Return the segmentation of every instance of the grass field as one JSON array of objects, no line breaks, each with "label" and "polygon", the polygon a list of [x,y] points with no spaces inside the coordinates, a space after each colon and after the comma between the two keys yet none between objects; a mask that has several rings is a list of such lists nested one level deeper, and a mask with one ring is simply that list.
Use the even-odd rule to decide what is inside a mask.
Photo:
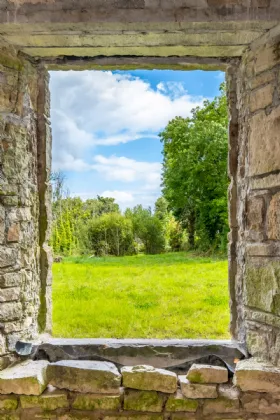
[{"label": "grass field", "polygon": [[176,253],[150,256],[91,258],[67,258],[61,263],[53,264],[53,335],[59,337],[156,338],[229,338],[228,329],[229,319],[227,273],[227,262],[224,260],[196,257],[188,253]]}]

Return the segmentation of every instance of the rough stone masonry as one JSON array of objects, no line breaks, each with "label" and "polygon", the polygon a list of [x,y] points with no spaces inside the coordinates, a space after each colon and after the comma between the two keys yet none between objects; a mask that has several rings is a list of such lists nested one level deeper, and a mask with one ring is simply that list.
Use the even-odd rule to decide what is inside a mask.
[{"label": "rough stone masonry", "polygon": [[[264,415],[274,415],[279,406],[274,390],[278,388],[278,367],[271,373],[271,365],[280,366],[280,75],[280,4],[277,0],[11,0],[0,0],[0,290],[0,370],[15,360],[14,347],[18,339],[33,339],[43,332],[51,332],[51,254],[49,249],[51,141],[49,113],[48,69],[91,68],[103,69],[126,68],[222,69],[227,71],[230,120],[229,131],[229,171],[230,181],[229,198],[230,220],[229,251],[229,287],[231,311],[231,331],[233,339],[245,344],[249,353],[263,363],[260,367],[248,368],[245,361],[247,386],[236,369],[236,379],[246,396],[233,398],[235,402],[220,411],[222,418],[257,418],[253,413],[260,412]],[[210,383],[209,395],[218,396],[213,402],[198,403],[197,412],[211,412],[228,397],[221,385],[217,391]],[[17,410],[22,411],[25,403],[14,397],[10,401],[2,403],[5,408],[13,406],[13,416],[5,413],[3,419],[18,418]],[[165,395],[158,402],[158,394],[154,395],[154,405],[168,411],[168,407],[186,406],[176,398],[170,402]],[[203,389],[189,384],[185,378],[180,382],[187,395],[203,395]],[[248,384],[262,369],[267,373],[256,381],[262,385],[252,389]],[[68,393],[63,404],[68,405],[73,395]],[[273,384],[273,389],[263,386],[263,381]],[[129,408],[132,397],[127,396],[125,405]],[[274,377],[266,380],[269,371]]]}]

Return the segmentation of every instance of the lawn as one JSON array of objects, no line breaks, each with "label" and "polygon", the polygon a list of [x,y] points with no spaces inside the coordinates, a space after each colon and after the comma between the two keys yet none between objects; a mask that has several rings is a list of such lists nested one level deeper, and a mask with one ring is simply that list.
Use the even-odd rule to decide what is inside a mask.
[{"label": "lawn", "polygon": [[53,336],[60,337],[149,338],[229,338],[228,328],[229,320],[227,273],[227,262],[223,260],[198,257],[188,253],[175,253],[151,256],[138,255],[130,257],[82,258],[66,258],[60,263],[55,263],[53,269]]}]

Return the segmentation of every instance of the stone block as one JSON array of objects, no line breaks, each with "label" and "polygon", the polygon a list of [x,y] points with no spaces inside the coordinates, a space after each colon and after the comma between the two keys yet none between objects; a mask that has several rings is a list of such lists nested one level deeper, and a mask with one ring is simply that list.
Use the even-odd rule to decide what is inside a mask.
[{"label": "stone block", "polygon": [[195,383],[205,384],[212,383],[226,383],[228,380],[228,370],[223,367],[214,366],[210,365],[205,365],[193,364],[189,370],[187,374],[187,378],[190,382]]},{"label": "stone block", "polygon": [[22,276],[21,272],[15,272],[11,273],[7,273],[0,276],[0,287],[4,287],[2,288],[8,287],[12,287],[21,285],[22,281]]},{"label": "stone block", "polygon": [[213,414],[218,413],[222,414],[231,413],[238,413],[240,408],[240,403],[238,399],[230,399],[222,397],[218,397],[217,399],[213,400],[207,400],[204,402],[203,409],[203,413],[204,415],[209,414]]},{"label": "stone block", "polygon": [[9,248],[4,246],[0,246],[0,268],[4,268],[12,266],[16,264],[17,262],[18,255],[18,251],[17,250],[13,248]]},{"label": "stone block", "polygon": [[143,391],[128,389],[126,389],[124,395],[124,410],[140,411],[157,412],[161,412],[163,408],[164,400],[165,402],[164,395],[155,391]]},{"label": "stone block", "polygon": [[262,395],[253,393],[252,395],[247,393],[242,396],[242,404],[246,412],[254,413],[259,414],[257,413],[268,414],[280,414],[280,399],[273,399],[270,394],[264,394]]},{"label": "stone block", "polygon": [[254,89],[271,82],[275,79],[275,72],[271,71],[271,72],[262,73],[255,77],[248,83],[251,89]]},{"label": "stone block", "polygon": [[0,394],[9,394],[36,395],[40,395],[45,389],[47,387],[46,370],[48,363],[47,361],[27,361],[6,369],[0,372]]},{"label": "stone block", "polygon": [[7,235],[7,241],[10,242],[17,242],[19,241],[20,229],[20,225],[18,223],[14,223],[9,227]]},{"label": "stone block", "polygon": [[145,365],[140,365],[134,366],[122,367],[121,371],[123,379],[123,386],[129,388],[141,390],[152,390],[159,391],[167,393],[172,393],[176,392],[177,388],[177,376],[175,373],[162,369],[158,369],[151,366]]},{"label": "stone block", "polygon": [[279,188],[280,186],[280,173],[275,173],[277,174],[271,173],[273,174],[268,174],[267,176],[259,178],[252,178],[250,181],[251,189],[253,190],[262,189]]},{"label": "stone block", "polygon": [[268,115],[263,111],[255,115],[250,119],[249,152],[249,176],[253,176],[267,174],[271,172],[280,170],[280,144],[279,140],[280,120],[280,106],[273,109],[271,113]]},{"label": "stone block", "polygon": [[232,400],[236,399],[238,400],[240,396],[240,389],[235,386],[231,384],[220,384],[218,387],[218,393],[220,397],[226,398]]},{"label": "stone block", "polygon": [[280,267],[279,263],[275,262],[270,262],[264,261],[262,264],[253,262],[248,260],[246,267],[244,279],[244,301],[245,305],[278,315],[280,315],[280,307],[278,283],[280,275],[279,269]]},{"label": "stone block", "polygon": [[212,398],[217,398],[218,394],[217,393],[217,385],[215,384],[200,384],[192,383],[187,379],[185,375],[180,375],[179,378],[179,382],[182,394],[186,397],[191,399]]},{"label": "stone block", "polygon": [[92,394],[86,393],[88,394],[77,394],[73,395],[74,401],[73,399],[72,408],[80,410],[118,410],[121,405],[121,398],[120,394],[116,395]]},{"label": "stone block", "polygon": [[11,321],[19,319],[22,315],[22,307],[21,303],[15,302],[5,302],[0,304],[0,321],[4,322],[7,321]]},{"label": "stone block", "polygon": [[0,289],[0,302],[16,301],[19,300],[20,294],[20,288],[18,287],[13,287],[15,288],[10,288]]},{"label": "stone block", "polygon": [[[148,414],[144,414],[122,413],[124,414],[105,415],[103,418],[103,420],[163,420],[163,415],[161,414],[154,414],[150,413]],[[88,420],[88,419],[84,417],[80,420]]]},{"label": "stone block", "polygon": [[272,240],[276,240],[279,241],[280,239],[280,194],[279,192],[273,196],[270,202],[268,210],[267,221],[267,233],[268,239]]},{"label": "stone block", "polygon": [[254,68],[255,74],[257,74],[263,72],[272,68],[276,65],[278,64],[277,53],[276,55],[275,45],[264,45],[256,54],[256,60]]},{"label": "stone block", "polygon": [[47,372],[47,376],[50,384],[58,388],[66,389],[74,391],[89,393],[115,393],[118,391],[121,384],[121,376],[114,364],[107,362],[66,360],[53,363],[48,365]]},{"label": "stone block", "polygon": [[250,112],[254,112],[260,109],[263,109],[272,104],[273,99],[274,87],[272,84],[270,84],[256,90],[251,93],[250,100]]},{"label": "stone block", "polygon": [[[13,397],[12,397],[2,396],[4,397],[0,397],[0,411],[5,411],[16,410],[18,406],[18,402],[17,398]],[[0,413],[0,417],[1,419],[1,415]]]},{"label": "stone block", "polygon": [[171,412],[196,412],[196,411],[198,407],[198,401],[191,399],[185,398],[181,392],[182,391],[176,391],[178,392],[174,395],[170,395],[168,398],[166,405],[166,411]]},{"label": "stone block", "polygon": [[264,362],[262,363],[253,358],[249,359],[243,360],[236,365],[236,369],[234,377],[234,381],[235,385],[239,387],[243,391],[266,392],[275,394],[280,392],[280,368]]},{"label": "stone block", "polygon": [[21,405],[23,409],[40,408],[43,410],[50,411],[55,410],[61,408],[68,408],[69,405],[66,392],[52,388],[53,387],[48,387],[41,396],[21,396],[20,399]]}]

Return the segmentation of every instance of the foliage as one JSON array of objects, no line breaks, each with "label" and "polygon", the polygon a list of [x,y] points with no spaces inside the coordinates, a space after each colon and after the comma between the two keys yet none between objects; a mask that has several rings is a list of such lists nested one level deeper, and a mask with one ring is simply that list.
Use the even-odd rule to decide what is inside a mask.
[{"label": "foliage", "polygon": [[136,252],[134,250],[132,223],[129,219],[118,213],[107,213],[91,220],[88,230],[89,239],[91,247],[95,254],[100,256],[109,255],[121,256],[126,255],[131,255]]},{"label": "foliage", "polygon": [[151,209],[145,209],[142,205],[138,205],[131,209],[127,209],[124,215],[132,221],[132,222],[135,241],[139,243],[143,243],[144,248],[144,252],[148,254],[154,254],[159,253],[164,251],[165,247],[165,238],[164,225],[162,221],[155,215],[153,215]]},{"label": "foliage", "polygon": [[202,249],[225,247],[228,228],[227,215],[227,188],[228,184],[227,169],[227,154],[228,148],[227,141],[228,137],[227,132],[227,105],[225,91],[225,84],[220,87],[221,95],[212,101],[205,101],[202,107],[198,107],[192,111],[192,116],[188,118],[177,117],[171,121],[160,135],[163,146],[164,163],[163,168],[163,194],[169,204],[169,208],[173,213],[178,221],[182,222],[182,227],[187,229],[190,247],[198,246]]},{"label": "foliage", "polygon": [[[228,330],[229,316],[227,278],[227,261],[218,259],[197,257],[189,253],[167,253],[158,255],[139,255],[128,257],[85,258],[85,257],[67,258],[61,263],[53,264],[53,334],[57,337],[159,338],[203,338],[222,339],[229,338]],[[67,322],[64,321],[67,313]]]}]

